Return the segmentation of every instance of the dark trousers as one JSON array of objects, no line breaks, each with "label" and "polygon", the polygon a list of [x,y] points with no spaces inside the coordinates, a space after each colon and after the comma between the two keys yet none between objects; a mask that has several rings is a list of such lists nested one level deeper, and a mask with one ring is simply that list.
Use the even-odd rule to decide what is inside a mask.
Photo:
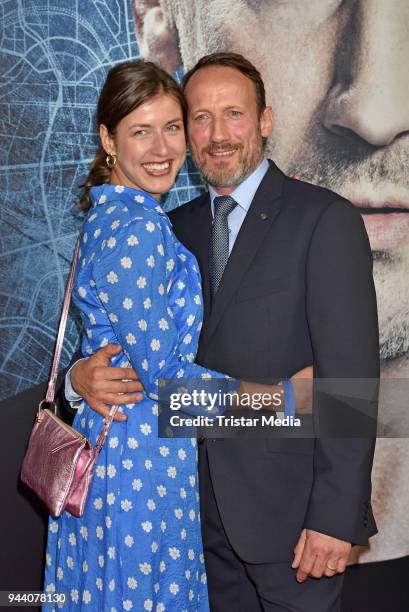
[{"label": "dark trousers", "polygon": [[[205,561],[208,583],[211,612],[227,612],[231,610],[238,612],[341,612],[341,594],[343,575],[318,580],[310,578],[301,585],[295,579],[296,572],[291,567],[291,562],[285,563],[251,564],[246,562],[237,555],[225,532],[218,508],[212,483],[207,450],[207,444],[224,443],[217,441],[204,441],[199,444],[199,469],[202,527]],[[274,516],[267,519],[274,520]]]}]

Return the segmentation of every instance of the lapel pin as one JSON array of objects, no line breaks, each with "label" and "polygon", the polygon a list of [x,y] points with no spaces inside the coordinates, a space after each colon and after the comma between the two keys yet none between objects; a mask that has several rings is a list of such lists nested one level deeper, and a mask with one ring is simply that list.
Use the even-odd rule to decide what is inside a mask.
[{"label": "lapel pin", "polygon": [[262,213],[261,212],[260,217],[262,220],[266,220],[268,219],[268,215],[266,213]]}]

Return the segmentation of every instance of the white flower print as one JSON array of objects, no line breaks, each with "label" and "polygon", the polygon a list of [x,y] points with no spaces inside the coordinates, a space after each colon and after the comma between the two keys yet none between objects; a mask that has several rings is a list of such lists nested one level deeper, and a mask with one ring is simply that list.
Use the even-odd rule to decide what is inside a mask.
[{"label": "white flower print", "polygon": [[194,510],[192,508],[189,512],[189,519],[192,521],[194,521],[196,516],[196,514]]},{"label": "white flower print", "polygon": [[114,284],[118,282],[118,278],[117,274],[113,271],[111,271],[107,274],[106,278],[108,283],[109,282],[110,284]]},{"label": "white flower print", "polygon": [[126,310],[130,310],[133,306],[133,301],[131,298],[127,297],[123,300],[122,304],[123,306]]},{"label": "white flower print", "polygon": [[147,330],[147,324],[146,320],[142,319],[138,321],[138,326],[142,332]]},{"label": "white flower print", "polygon": [[99,497],[94,500],[94,505],[95,509],[100,510],[102,509],[103,505],[103,503],[102,498]]},{"label": "white flower print", "polygon": [[162,317],[159,321],[158,324],[160,329],[164,331],[169,329],[169,325],[166,319]]},{"label": "white flower print", "polygon": [[186,491],[182,486],[179,493],[181,498],[184,499],[187,497]]},{"label": "white flower print", "polygon": [[186,529],[182,529],[180,535],[182,540],[186,540],[187,534]]},{"label": "white flower print", "polygon": [[115,547],[114,546],[110,546],[108,549],[108,555],[111,560],[115,559],[116,553]]},{"label": "white flower print", "polygon": [[164,285],[161,282],[158,287],[158,292],[160,295],[164,295],[165,291]]},{"label": "white flower print", "polygon": [[136,340],[135,336],[131,333],[128,333],[126,337],[127,344],[131,346],[136,344]]},{"label": "white flower print", "polygon": [[101,465],[98,465],[96,468],[95,472],[97,477],[102,478],[106,477],[105,476],[106,471],[105,466]]},{"label": "white flower print", "polygon": [[116,468],[113,464],[109,464],[107,470],[107,474],[109,478],[114,478],[116,474]]},{"label": "white flower print", "polygon": [[186,321],[188,326],[191,326],[195,320],[195,316],[191,314],[192,315],[189,315]]},{"label": "white flower print", "polygon": [[159,350],[161,345],[159,340],[157,339],[152,339],[152,340],[150,344],[152,351],[157,351]]},{"label": "white flower print", "polygon": [[166,569],[166,565],[164,561],[161,561],[159,565],[159,569],[162,574]]},{"label": "white flower print", "polygon": [[174,595],[176,595],[179,591],[179,587],[177,583],[174,582],[173,581],[169,587],[170,592]]},{"label": "white flower print", "polygon": [[165,457],[169,455],[169,448],[165,446],[161,446],[160,448],[159,446],[159,451],[161,455],[161,456]]},{"label": "white flower print", "polygon": [[62,579],[64,575],[63,571],[61,567],[58,567],[57,570],[57,578],[58,580],[62,580]]},{"label": "white flower print", "polygon": [[116,584],[114,579],[111,579],[109,583],[108,582],[108,587],[111,592],[115,590],[115,588]]},{"label": "white flower print", "polygon": [[121,265],[124,269],[130,269],[132,266],[132,259],[129,257],[122,257],[120,261]]},{"label": "white flower print", "polygon": [[78,543],[77,542],[75,534],[73,532],[69,534],[68,540],[71,545],[74,546]]},{"label": "white flower print", "polygon": [[147,224],[146,222],[146,230],[151,233],[155,230],[155,225],[150,220]]},{"label": "white flower print", "polygon": [[152,529],[152,523],[150,521],[146,521],[141,523],[142,528],[144,531],[149,533]]},{"label": "white flower print", "polygon": [[138,478],[139,479],[134,479],[132,483],[132,488],[137,491],[140,491],[143,485],[142,481]]},{"label": "white flower print", "polygon": [[136,589],[138,585],[137,580],[133,577],[128,577],[127,582],[128,587],[134,590],[135,589]]},{"label": "white flower print", "polygon": [[70,596],[73,603],[78,603],[79,599],[79,594],[78,590],[74,589],[73,588],[70,592]]},{"label": "white flower print", "polygon": [[131,459],[127,459],[122,461],[123,468],[127,470],[131,470],[133,466],[133,463]]},{"label": "white flower print", "polygon": [[151,599],[148,599],[144,601],[144,610],[151,612],[153,609],[153,603]]},{"label": "white flower print", "polygon": [[146,459],[144,463],[146,469],[148,470],[152,469],[153,465],[152,461],[150,459]]},{"label": "white flower print", "polygon": [[169,554],[171,558],[175,560],[179,558],[180,556],[180,551],[176,547],[172,547],[170,548],[169,549]]},{"label": "white flower print", "polygon": [[175,508],[174,513],[176,518],[179,520],[183,517],[183,510],[180,508]]},{"label": "white flower print", "polygon": [[145,201],[145,197],[141,195],[137,194],[139,195],[136,195],[134,199],[135,199],[135,201],[139,203],[143,203]]},{"label": "white flower print", "polygon": [[111,227],[112,230],[116,230],[120,225],[120,221],[117,219],[112,222]]},{"label": "white flower print", "polygon": [[189,560],[193,560],[195,557],[195,553],[193,549],[189,549],[188,554],[188,556]]},{"label": "white flower print", "polygon": [[71,556],[67,556],[66,563],[67,563],[67,567],[72,570],[74,566],[74,562],[72,557]]},{"label": "white flower print", "polygon": [[148,369],[148,363],[147,359],[145,359],[141,362],[141,366],[144,371],[147,371]]},{"label": "white flower print", "polygon": [[155,259],[153,255],[150,255],[146,260],[148,267],[153,268],[155,265]]},{"label": "white flower print", "polygon": [[103,583],[101,578],[97,578],[96,581],[96,585],[98,589],[98,590],[102,591],[103,589]]},{"label": "white flower print", "polygon": [[131,547],[133,546],[134,542],[134,538],[130,535],[129,534],[125,536],[124,541],[126,546]]},{"label": "white flower print", "polygon": [[126,512],[127,512],[132,509],[133,506],[131,501],[126,499],[121,501],[121,508]]},{"label": "white flower print", "polygon": [[146,298],[143,303],[145,309],[148,310],[151,308],[152,304],[151,300],[150,298]]},{"label": "white flower print", "polygon": [[101,233],[101,229],[99,228],[97,228],[94,232],[93,236],[94,236],[95,239],[97,239]]},{"label": "white flower print", "polygon": [[115,188],[115,192],[120,193],[124,192],[124,186],[120,185],[116,185]]},{"label": "white flower print", "polygon": [[98,563],[99,567],[103,568],[105,564],[105,561],[103,555],[99,555],[98,558]]},{"label": "white flower print", "polygon": [[167,473],[170,478],[172,478],[172,479],[176,477],[177,471],[175,467],[173,466],[169,466],[167,470]]},{"label": "white flower print", "polygon": [[95,325],[96,321],[95,317],[93,313],[89,313],[88,316],[89,322],[93,325]]},{"label": "white flower print", "polygon": [[123,609],[127,611],[127,612],[133,608],[133,604],[131,600],[128,599],[123,601]]},{"label": "white flower print", "polygon": [[138,238],[134,235],[132,234],[127,238],[127,242],[128,246],[135,246],[139,244]]},{"label": "white flower print", "polygon": [[181,447],[178,451],[178,456],[181,460],[185,460],[186,456],[187,456],[185,450],[182,448]]},{"label": "white flower print", "polygon": [[100,292],[99,295],[99,300],[100,298],[101,302],[106,303],[109,301],[109,297],[107,293],[105,292]]},{"label": "white flower print", "polygon": [[116,498],[113,492],[107,494],[107,504],[111,506],[115,503]]},{"label": "white flower print", "polygon": [[153,499],[148,499],[147,504],[146,504],[148,509],[151,511],[154,511],[156,509],[156,505]]},{"label": "white flower print", "polygon": [[116,436],[109,438],[109,444],[110,448],[117,448],[119,443],[118,437]]},{"label": "white flower print", "polygon": [[162,485],[158,485],[157,488],[158,495],[162,498],[163,497],[166,495],[167,491],[166,487]]},{"label": "white flower print", "polygon": [[110,237],[107,242],[107,246],[111,249],[115,247],[116,243],[116,239],[114,237]]},{"label": "white flower print", "polygon": [[142,433],[146,436],[150,434],[152,431],[152,430],[151,426],[147,423],[144,423],[140,425],[140,429]]},{"label": "white flower print", "polygon": [[159,255],[164,256],[164,247],[162,243],[159,243],[157,246],[157,250],[159,254]]},{"label": "white flower print", "polygon": [[83,573],[87,573],[88,571],[88,563],[85,561],[83,561],[82,565],[82,569]]},{"label": "white flower print", "polygon": [[[116,206],[117,205],[109,207],[106,211],[106,214],[111,214],[115,209],[116,211]],[[106,200],[106,196],[100,196],[105,198],[104,203]]]},{"label": "white flower print", "polygon": [[185,306],[185,298],[183,297],[176,299],[175,302],[178,306],[183,307]]},{"label": "white flower print", "polygon": [[103,539],[104,535],[104,531],[102,527],[100,525],[96,527],[96,537],[101,540]]},{"label": "white flower print", "polygon": [[138,288],[142,289],[146,286],[147,282],[145,277],[143,276],[139,276],[136,282],[136,284],[138,287]]},{"label": "white flower print", "polygon": [[184,344],[190,344],[192,340],[192,336],[190,334],[186,334],[186,335],[183,340]]},{"label": "white flower print", "polygon": [[78,289],[78,293],[80,297],[84,298],[87,294],[87,292],[85,288],[83,287],[79,287]]},{"label": "white flower print", "polygon": [[52,522],[49,527],[50,532],[53,533],[57,533],[58,531],[58,523],[54,522]]},{"label": "white flower print", "polygon": [[130,449],[134,449],[138,448],[139,444],[137,439],[133,437],[129,437],[127,443],[127,444]]},{"label": "white flower print", "polygon": [[175,265],[173,258],[171,258],[166,261],[166,267],[167,271],[172,271]]},{"label": "white flower print", "polygon": [[150,573],[151,573],[151,569],[152,569],[150,564],[146,562],[139,564],[140,571],[144,574],[147,575]]}]

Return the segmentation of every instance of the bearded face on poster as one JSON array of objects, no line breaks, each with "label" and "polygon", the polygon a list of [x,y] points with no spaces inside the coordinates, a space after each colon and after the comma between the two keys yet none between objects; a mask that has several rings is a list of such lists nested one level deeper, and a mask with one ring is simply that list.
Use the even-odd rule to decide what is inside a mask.
[{"label": "bearded face on poster", "polygon": [[[260,70],[266,86],[267,100],[275,114],[275,125],[266,152],[286,174],[333,190],[350,200],[362,213],[374,256],[374,274],[378,301],[382,378],[409,378],[409,73],[407,67],[409,56],[409,2],[405,0],[216,0],[133,0],[133,11],[138,42],[142,56],[160,64],[171,73],[181,66],[186,70],[192,67],[201,56],[217,51],[226,50],[242,53]],[[409,554],[409,526],[407,507],[409,496],[407,473],[409,462],[409,444],[407,440],[378,440],[373,471],[373,504],[380,534],[371,541],[370,549],[353,548],[352,561],[376,561],[395,558]]]},{"label": "bearded face on poster", "polygon": [[172,72],[182,65],[187,70],[203,55],[220,50],[232,50],[243,54],[259,68],[265,81],[267,98],[275,114],[275,127],[266,152],[286,174],[332,189],[351,201],[361,210],[374,255],[374,273],[377,290],[383,377],[409,377],[409,74],[406,66],[409,55],[409,3],[405,0],[289,0],[208,0],[189,2],[182,0],[139,0],[132,3],[141,54]]}]

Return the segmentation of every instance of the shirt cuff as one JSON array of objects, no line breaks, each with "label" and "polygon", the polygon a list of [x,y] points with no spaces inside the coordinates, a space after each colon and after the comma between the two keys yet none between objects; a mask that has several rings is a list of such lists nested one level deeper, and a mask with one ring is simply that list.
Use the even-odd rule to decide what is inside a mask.
[{"label": "shirt cuff", "polygon": [[68,371],[65,377],[65,397],[67,401],[74,404],[80,402],[83,398],[77,394],[73,388],[71,381],[71,372],[73,367],[80,361],[81,361],[87,358],[83,358],[76,361],[71,367]]}]

